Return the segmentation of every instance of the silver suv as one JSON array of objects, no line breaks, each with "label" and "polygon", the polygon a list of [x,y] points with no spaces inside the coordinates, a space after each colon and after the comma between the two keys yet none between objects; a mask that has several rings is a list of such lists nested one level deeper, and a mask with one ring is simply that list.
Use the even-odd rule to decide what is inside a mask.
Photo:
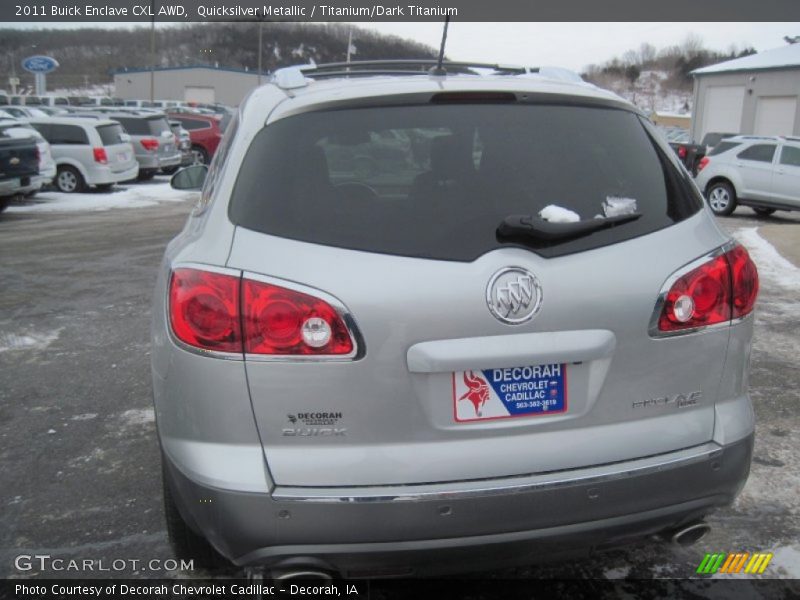
[{"label": "silver suv", "polygon": [[[478,76],[444,64],[449,74],[383,71],[383,62],[282,70],[241,104],[207,173],[198,204],[182,233],[168,245],[154,295],[152,371],[169,534],[178,553],[291,575],[299,571],[361,576],[420,575],[530,562],[556,548],[614,543],[661,531],[681,542],[697,540],[707,529],[702,516],[733,501],[748,476],[754,428],[747,373],[758,277],[747,252],[719,229],[695,186],[650,122],[630,104],[596,87],[507,68]],[[174,175],[173,186],[186,190],[201,184],[206,167],[196,165]]]},{"label": "silver suv", "polygon": [[722,216],[731,214],[739,204],[749,206],[759,215],[766,216],[778,210],[800,211],[800,138],[788,137],[735,136],[724,139],[699,162],[699,170],[695,180],[699,188],[704,191],[713,212]]}]

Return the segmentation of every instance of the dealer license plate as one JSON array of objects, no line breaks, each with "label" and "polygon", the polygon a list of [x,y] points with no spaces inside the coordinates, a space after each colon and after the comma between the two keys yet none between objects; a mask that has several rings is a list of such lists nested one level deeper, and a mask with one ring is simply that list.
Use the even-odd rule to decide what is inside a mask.
[{"label": "dealer license plate", "polygon": [[543,416],[564,413],[567,409],[567,364],[548,364],[509,368],[463,371],[453,373],[453,393],[454,417],[457,422],[463,422],[531,416]]}]

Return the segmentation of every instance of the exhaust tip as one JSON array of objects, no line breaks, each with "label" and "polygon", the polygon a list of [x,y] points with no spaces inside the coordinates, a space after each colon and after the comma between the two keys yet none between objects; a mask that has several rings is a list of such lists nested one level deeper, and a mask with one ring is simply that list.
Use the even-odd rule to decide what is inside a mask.
[{"label": "exhaust tip", "polygon": [[701,521],[689,525],[676,530],[671,536],[670,541],[674,544],[683,547],[691,546],[706,536],[710,530],[710,526],[705,522]]},{"label": "exhaust tip", "polygon": [[324,571],[313,569],[295,569],[297,570],[292,570],[274,573],[273,578],[276,580],[285,581],[302,580],[310,582],[327,583],[333,581],[333,577],[331,574]]}]

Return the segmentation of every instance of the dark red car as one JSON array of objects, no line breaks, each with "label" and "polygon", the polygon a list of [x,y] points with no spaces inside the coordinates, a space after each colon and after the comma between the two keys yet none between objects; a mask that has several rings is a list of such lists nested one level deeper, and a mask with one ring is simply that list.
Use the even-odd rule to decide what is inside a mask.
[{"label": "dark red car", "polygon": [[195,157],[195,163],[209,164],[222,137],[221,118],[214,115],[179,113],[169,112],[169,118],[180,122],[183,128],[189,132],[193,153]]}]

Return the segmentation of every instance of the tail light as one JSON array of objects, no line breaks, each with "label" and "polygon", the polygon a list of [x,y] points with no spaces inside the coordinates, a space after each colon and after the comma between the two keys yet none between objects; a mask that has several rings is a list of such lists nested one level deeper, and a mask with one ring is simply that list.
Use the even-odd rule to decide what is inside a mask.
[{"label": "tail light", "polygon": [[107,164],[108,160],[107,154],[105,148],[100,147],[98,148],[93,148],[93,153],[94,161],[101,164]]},{"label": "tail light", "polygon": [[678,155],[681,159],[685,158],[687,154],[687,150],[685,146],[679,146],[678,151]]},{"label": "tail light", "polygon": [[169,298],[169,316],[173,333],[184,343],[201,349],[222,352],[290,356],[344,356],[353,354],[355,344],[341,314],[327,301],[312,295],[272,284],[234,276],[181,267],[173,272],[170,283]]},{"label": "tail light", "polygon": [[697,168],[698,172],[703,170],[708,164],[710,161],[709,157],[705,156],[699,161]]},{"label": "tail light", "polygon": [[657,330],[650,332],[656,335],[692,331],[712,325],[731,322],[731,320],[743,317],[752,312],[758,292],[758,275],[755,265],[744,248],[737,245],[730,250],[705,262],[678,276],[665,292],[657,322]]},{"label": "tail light", "polygon": [[148,151],[154,151],[158,150],[159,146],[159,141],[154,138],[143,138],[140,142],[143,147]]}]

